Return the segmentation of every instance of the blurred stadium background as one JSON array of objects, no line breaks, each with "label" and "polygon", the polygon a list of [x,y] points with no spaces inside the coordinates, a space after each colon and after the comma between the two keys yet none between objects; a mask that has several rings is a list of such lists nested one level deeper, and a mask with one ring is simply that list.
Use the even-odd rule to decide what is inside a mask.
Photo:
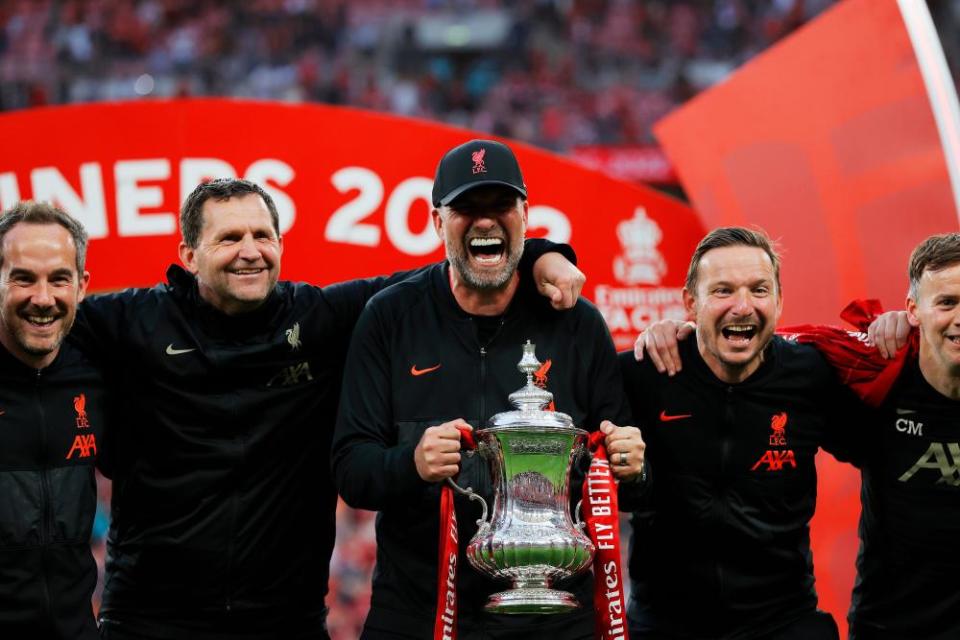
[{"label": "blurred stadium background", "polygon": [[[73,103],[200,96],[219,96],[342,105],[440,121],[522,141],[563,154],[619,177],[653,184],[682,197],[683,193],[650,131],[653,123],[829,7],[830,0],[256,0],[241,2],[216,0],[6,0],[0,3],[0,111]],[[371,514],[342,508],[338,516],[338,541],[332,566],[329,627],[334,638],[356,638],[367,608],[371,568],[375,553]],[[955,81],[960,80],[960,0],[928,1]],[[102,563],[108,519],[109,484],[104,482],[95,530],[95,552]]]}]

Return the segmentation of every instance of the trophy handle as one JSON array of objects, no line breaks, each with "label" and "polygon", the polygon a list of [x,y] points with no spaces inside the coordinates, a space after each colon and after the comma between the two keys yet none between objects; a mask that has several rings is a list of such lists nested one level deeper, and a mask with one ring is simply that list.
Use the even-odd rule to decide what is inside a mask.
[{"label": "trophy handle", "polygon": [[574,523],[576,527],[582,531],[586,527],[585,522],[581,518],[583,500],[581,498],[577,503],[573,513],[575,522]]},{"label": "trophy handle", "polygon": [[[581,516],[582,512],[583,499],[581,498],[577,503],[573,511],[573,514],[575,527],[582,531],[585,529],[586,525]],[[586,445],[587,444],[580,442],[582,443],[577,444],[572,453],[572,457],[575,461],[583,456],[586,456],[588,460],[592,460],[593,454]]]},{"label": "trophy handle", "polygon": [[475,500],[480,502],[482,507],[482,513],[481,518],[475,521],[479,528],[478,534],[485,531],[489,528],[490,524],[487,520],[488,512],[488,506],[485,500],[471,488],[462,489],[450,476],[445,480],[452,488],[460,494],[466,496],[471,500]]}]

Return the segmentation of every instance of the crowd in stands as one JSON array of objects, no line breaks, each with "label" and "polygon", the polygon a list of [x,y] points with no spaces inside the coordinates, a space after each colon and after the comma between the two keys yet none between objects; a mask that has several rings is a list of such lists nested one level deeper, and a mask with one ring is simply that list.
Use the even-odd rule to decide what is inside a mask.
[{"label": "crowd in stands", "polygon": [[[0,4],[0,111],[91,101],[217,96],[345,105],[447,122],[561,151],[580,145],[651,144],[651,124],[832,4],[831,0],[246,0],[6,0]],[[331,573],[330,626],[334,638],[355,638],[369,602],[370,571],[375,555],[372,514],[342,508],[338,516],[338,540]],[[960,59],[960,0],[930,1],[949,58]],[[109,508],[109,485],[103,482],[102,501],[95,528],[95,550],[102,560]]]},{"label": "crowd in stands", "polygon": [[717,82],[742,63],[831,4],[833,0],[355,0],[11,0],[0,4],[0,108],[7,110],[50,104],[176,96],[223,96],[342,104],[449,122],[561,150],[582,144],[632,144],[650,142],[650,124],[704,87]]}]

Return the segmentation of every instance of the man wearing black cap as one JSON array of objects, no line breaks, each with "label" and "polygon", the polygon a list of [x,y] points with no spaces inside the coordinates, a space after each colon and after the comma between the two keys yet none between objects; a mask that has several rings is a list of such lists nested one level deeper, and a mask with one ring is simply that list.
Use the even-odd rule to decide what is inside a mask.
[{"label": "man wearing black cap", "polygon": [[[602,318],[592,304],[581,299],[571,310],[559,312],[543,302],[517,275],[527,220],[527,192],[516,158],[508,147],[493,141],[475,140],[450,150],[438,164],[433,194],[433,223],[445,245],[447,260],[372,298],[361,316],[351,342],[333,448],[334,473],[342,496],[352,506],[380,511],[377,523],[378,552],[371,606],[363,638],[425,638],[437,628],[438,560],[440,489],[442,481],[459,473],[459,482],[492,499],[491,479],[483,461],[460,456],[461,430],[484,426],[492,415],[510,409],[507,396],[524,383],[516,367],[525,341],[533,342],[543,365],[537,378],[554,396],[556,410],[571,415],[577,426],[596,431],[604,420],[625,420],[628,412],[621,388],[615,350]],[[498,616],[482,612],[488,595],[504,588],[472,569],[462,551],[476,530],[477,505],[457,498],[455,506],[460,527],[456,585],[460,638],[592,638],[593,632],[589,576],[581,575],[557,586],[574,593],[584,607],[575,613],[550,616]],[[636,428],[602,425],[616,478],[642,478],[644,444]]]}]

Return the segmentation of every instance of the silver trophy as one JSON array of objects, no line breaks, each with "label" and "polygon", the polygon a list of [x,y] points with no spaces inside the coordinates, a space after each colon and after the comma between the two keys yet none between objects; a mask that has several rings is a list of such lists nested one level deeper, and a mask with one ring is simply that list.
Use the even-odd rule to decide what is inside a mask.
[{"label": "silver trophy", "polygon": [[487,505],[481,496],[448,480],[454,489],[482,503],[482,517],[477,522],[479,529],[469,543],[466,554],[471,564],[479,571],[494,578],[512,580],[512,588],[491,595],[484,609],[497,613],[558,613],[572,610],[580,606],[571,593],[551,588],[552,582],[577,574],[590,566],[595,552],[594,545],[584,533],[579,517],[575,525],[570,514],[569,479],[572,462],[584,449],[587,432],[573,426],[571,417],[563,413],[543,410],[552,400],[553,394],[534,385],[534,374],[541,366],[535,355],[535,345],[527,341],[517,368],[526,375],[526,385],[508,397],[516,410],[494,414],[487,427],[476,431],[477,452],[489,462],[495,491],[492,518],[487,522]]}]

